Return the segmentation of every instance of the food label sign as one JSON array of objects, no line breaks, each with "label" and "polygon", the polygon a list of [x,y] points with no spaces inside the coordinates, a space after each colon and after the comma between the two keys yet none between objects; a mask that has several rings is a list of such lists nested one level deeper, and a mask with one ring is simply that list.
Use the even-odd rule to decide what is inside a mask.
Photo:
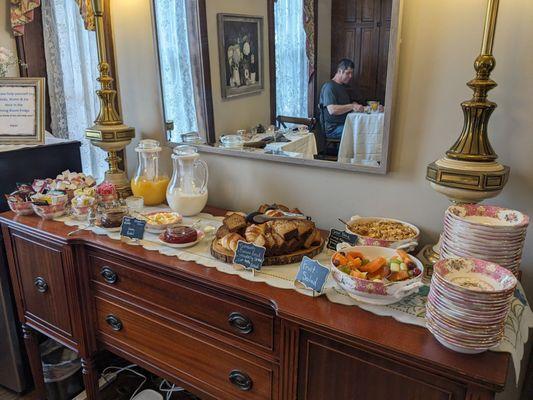
[{"label": "food label sign", "polygon": [[233,261],[234,264],[239,265],[248,270],[256,271],[260,270],[263,264],[266,250],[265,247],[257,246],[251,243],[244,242],[241,239],[238,243],[235,253]]},{"label": "food label sign", "polygon": [[305,256],[301,263],[295,280],[297,287],[302,287],[313,290],[315,292],[322,293],[325,284],[330,273],[330,269],[320,263]]},{"label": "food label sign", "polygon": [[358,236],[354,234],[349,233],[345,231],[341,231],[336,229],[331,229],[329,234],[327,248],[336,251],[337,249],[337,244],[342,243],[347,243],[352,246],[354,246],[357,244]]},{"label": "food label sign", "polygon": [[121,230],[121,236],[134,240],[142,240],[144,236],[146,221],[144,221],[130,217],[124,217],[122,221]]}]

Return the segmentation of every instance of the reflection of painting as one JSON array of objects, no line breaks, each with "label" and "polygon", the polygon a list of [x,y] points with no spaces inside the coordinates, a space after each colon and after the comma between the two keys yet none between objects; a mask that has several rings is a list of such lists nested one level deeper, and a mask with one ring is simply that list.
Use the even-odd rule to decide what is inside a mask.
[{"label": "reflection of painting", "polygon": [[263,42],[263,18],[238,15],[218,14],[219,56],[220,62],[222,97],[228,98],[261,91],[264,85],[263,70],[263,56],[262,52]]}]

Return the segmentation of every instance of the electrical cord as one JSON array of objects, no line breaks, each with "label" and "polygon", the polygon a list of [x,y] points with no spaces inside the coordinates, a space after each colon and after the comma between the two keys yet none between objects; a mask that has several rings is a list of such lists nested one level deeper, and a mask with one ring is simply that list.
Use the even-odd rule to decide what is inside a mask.
[{"label": "electrical cord", "polygon": [[[165,398],[165,400],[170,400],[172,396],[172,393],[176,392],[180,392],[185,390],[184,388],[178,387],[174,384],[169,383],[167,380],[163,379],[160,384],[159,389],[160,392],[166,393]],[[164,386],[168,386],[165,389]]]},{"label": "electrical cord", "polygon": [[144,375],[132,369],[138,367],[136,364],[132,364],[125,367],[119,367],[111,366],[107,367],[102,371],[102,375],[107,382],[107,378],[106,376],[108,371],[115,371],[114,374],[115,376],[125,371],[131,372],[132,373],[142,378],[143,380],[133,393],[129,400],[131,400],[134,398],[142,387],[147,381],[147,377]]}]

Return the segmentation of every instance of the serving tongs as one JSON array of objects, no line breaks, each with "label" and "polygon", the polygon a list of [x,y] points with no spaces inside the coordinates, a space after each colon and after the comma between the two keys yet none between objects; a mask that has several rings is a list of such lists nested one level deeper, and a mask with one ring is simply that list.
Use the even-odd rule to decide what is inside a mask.
[{"label": "serving tongs", "polygon": [[269,221],[284,220],[311,220],[311,217],[302,214],[283,212],[283,216],[270,216],[257,212],[253,212],[255,213],[248,214],[246,218],[248,222],[253,223],[260,224],[265,223]]}]

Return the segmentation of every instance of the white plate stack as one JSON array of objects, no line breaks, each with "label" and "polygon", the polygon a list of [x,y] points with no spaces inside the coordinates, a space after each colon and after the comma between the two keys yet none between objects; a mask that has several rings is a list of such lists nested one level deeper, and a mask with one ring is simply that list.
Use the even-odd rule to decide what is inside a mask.
[{"label": "white plate stack", "polygon": [[439,261],[435,266],[426,308],[426,326],[438,341],[444,346],[455,351],[468,354],[480,353],[498,345],[504,334],[505,323],[517,282],[516,277],[508,270],[495,264],[481,260],[460,258],[452,258]]},{"label": "white plate stack", "polygon": [[444,228],[441,240],[440,254],[442,258],[456,257],[477,258],[498,264],[508,269],[517,275],[519,270],[527,228],[529,224],[529,217],[518,211],[499,207],[475,204],[452,205],[445,211]]}]

